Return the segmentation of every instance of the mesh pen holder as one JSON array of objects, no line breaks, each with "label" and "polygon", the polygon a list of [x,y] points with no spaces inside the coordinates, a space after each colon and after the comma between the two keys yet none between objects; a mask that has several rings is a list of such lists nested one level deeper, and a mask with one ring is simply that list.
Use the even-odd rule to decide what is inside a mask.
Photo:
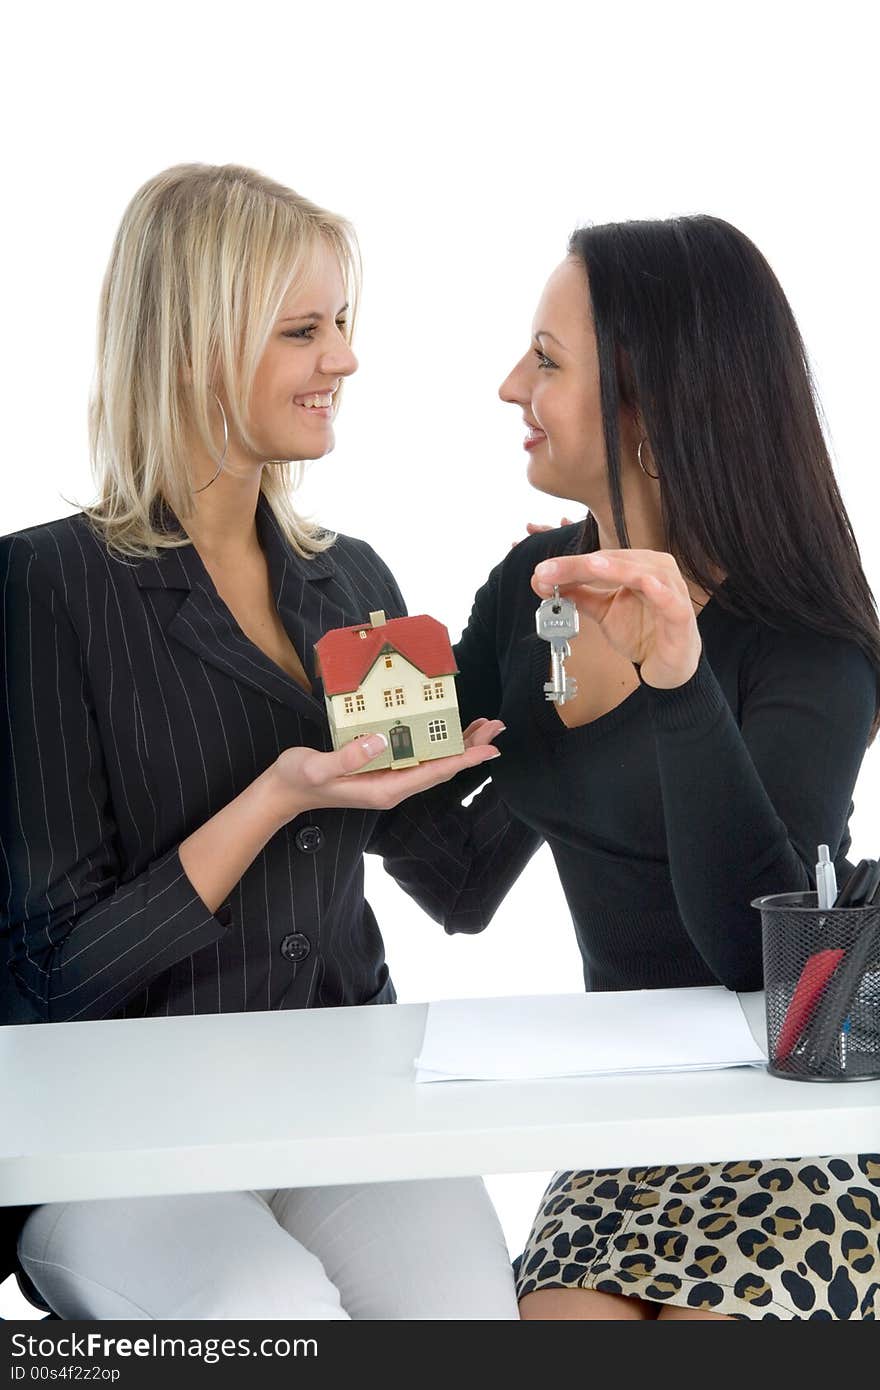
[{"label": "mesh pen holder", "polygon": [[880,1079],[880,907],[818,909],[816,892],[797,892],[760,897],[751,904],[761,911],[769,1072],[782,1078],[804,1081],[848,1081]]}]

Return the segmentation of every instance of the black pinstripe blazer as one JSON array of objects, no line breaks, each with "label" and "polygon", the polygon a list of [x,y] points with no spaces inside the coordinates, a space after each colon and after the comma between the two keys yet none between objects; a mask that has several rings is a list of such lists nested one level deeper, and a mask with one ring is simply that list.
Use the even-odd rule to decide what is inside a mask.
[{"label": "black pinstripe blazer", "polygon": [[17,991],[7,987],[2,1021],[82,1019],[390,1002],[394,995],[375,918],[363,897],[362,854],[377,819],[371,812],[326,810],[299,817],[273,836],[216,914],[208,911],[184,873],[178,852],[179,842],[238,794],[288,746],[331,747],[322,691],[314,669],[313,643],[328,629],[361,621],[373,608],[403,615],[403,600],[391,573],[367,544],[341,536],[331,550],[305,561],[290,547],[261,494],[256,521],[279,611],[316,691],[307,694],[242,633],[191,545],[134,563],[115,560],[81,514],[16,533],[0,541],[0,569],[5,625],[0,739],[8,772],[0,826],[4,887],[0,925]]}]

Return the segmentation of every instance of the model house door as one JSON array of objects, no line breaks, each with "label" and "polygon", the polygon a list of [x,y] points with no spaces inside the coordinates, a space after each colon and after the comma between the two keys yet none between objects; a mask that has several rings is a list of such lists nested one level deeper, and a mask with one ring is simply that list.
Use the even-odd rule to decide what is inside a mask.
[{"label": "model house door", "polygon": [[414,756],[411,732],[408,727],[398,724],[389,730],[392,760],[409,759]]}]

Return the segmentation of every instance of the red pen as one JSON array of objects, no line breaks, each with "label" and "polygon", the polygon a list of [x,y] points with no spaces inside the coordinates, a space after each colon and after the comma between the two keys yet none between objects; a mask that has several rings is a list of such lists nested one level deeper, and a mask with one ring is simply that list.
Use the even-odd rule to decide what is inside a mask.
[{"label": "red pen", "polygon": [[828,982],[846,952],[840,948],[828,948],[810,956],[804,966],[785,1015],[775,1050],[775,1060],[782,1060],[790,1055],[814,1011]]}]

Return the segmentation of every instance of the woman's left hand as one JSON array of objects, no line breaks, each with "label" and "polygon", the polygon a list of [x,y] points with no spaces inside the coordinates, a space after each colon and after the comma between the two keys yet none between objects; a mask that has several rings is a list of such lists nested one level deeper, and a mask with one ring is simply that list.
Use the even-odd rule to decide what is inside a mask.
[{"label": "woman's left hand", "polygon": [[674,688],[684,684],[695,674],[702,646],[690,592],[672,555],[648,550],[603,550],[588,554],[555,557],[536,566],[531,587],[542,599],[551,596],[554,586],[576,602],[580,614],[595,622],[613,649],[640,667],[643,681],[658,688]]}]

